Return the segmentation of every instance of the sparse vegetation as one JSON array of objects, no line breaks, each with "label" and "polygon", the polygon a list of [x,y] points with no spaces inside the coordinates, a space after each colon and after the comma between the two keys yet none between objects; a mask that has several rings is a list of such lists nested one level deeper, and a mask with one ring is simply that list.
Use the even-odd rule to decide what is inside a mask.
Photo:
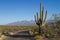
[{"label": "sparse vegetation", "polygon": [[0,32],[15,32],[23,30],[27,30],[31,29],[36,31],[37,30],[37,26],[26,26],[28,27],[24,26],[0,26]]}]

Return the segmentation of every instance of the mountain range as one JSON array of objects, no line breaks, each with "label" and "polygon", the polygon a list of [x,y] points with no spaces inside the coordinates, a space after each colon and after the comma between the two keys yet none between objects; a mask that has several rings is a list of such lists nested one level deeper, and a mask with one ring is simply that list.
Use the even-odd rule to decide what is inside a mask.
[{"label": "mountain range", "polygon": [[[28,21],[24,20],[22,21],[18,21],[6,24],[6,25],[11,26],[35,26],[36,24],[37,23],[33,20]],[[46,25],[51,25],[51,23],[55,23],[57,21],[52,20],[48,20],[47,22],[46,20]]]},{"label": "mountain range", "polygon": [[19,21],[10,23],[6,24],[9,26],[32,26],[36,25],[35,21],[31,20],[31,21],[22,20],[24,21]]}]

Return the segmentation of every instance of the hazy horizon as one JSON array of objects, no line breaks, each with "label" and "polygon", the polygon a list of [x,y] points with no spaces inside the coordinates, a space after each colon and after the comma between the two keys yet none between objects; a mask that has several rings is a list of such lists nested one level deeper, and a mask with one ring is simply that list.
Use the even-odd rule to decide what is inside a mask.
[{"label": "hazy horizon", "polygon": [[[60,5],[60,0],[0,0],[0,25],[4,25],[8,23],[19,21],[26,20],[34,20],[34,14],[36,14],[36,12],[40,13],[40,1],[44,7],[44,11],[49,10],[48,11],[48,15],[47,19],[50,19],[53,13],[60,13],[60,7],[59,3]],[[44,12],[44,13],[45,13],[46,12]]]}]

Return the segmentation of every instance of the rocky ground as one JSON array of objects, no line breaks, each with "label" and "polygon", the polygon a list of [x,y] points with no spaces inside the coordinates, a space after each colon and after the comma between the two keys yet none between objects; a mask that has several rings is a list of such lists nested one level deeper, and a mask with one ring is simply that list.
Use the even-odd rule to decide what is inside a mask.
[{"label": "rocky ground", "polygon": [[16,33],[13,35],[6,35],[8,36],[4,35],[1,35],[0,40],[35,40],[33,36],[30,35],[28,31],[23,31],[25,32],[20,32]]}]

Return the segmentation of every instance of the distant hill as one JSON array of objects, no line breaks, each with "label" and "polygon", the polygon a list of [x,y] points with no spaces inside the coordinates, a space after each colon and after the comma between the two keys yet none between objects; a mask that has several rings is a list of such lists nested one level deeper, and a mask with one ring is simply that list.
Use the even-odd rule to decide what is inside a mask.
[{"label": "distant hill", "polygon": [[9,23],[6,25],[11,26],[32,26],[36,25],[35,21],[31,20],[32,21],[28,21],[24,20],[25,21],[20,21]]}]

